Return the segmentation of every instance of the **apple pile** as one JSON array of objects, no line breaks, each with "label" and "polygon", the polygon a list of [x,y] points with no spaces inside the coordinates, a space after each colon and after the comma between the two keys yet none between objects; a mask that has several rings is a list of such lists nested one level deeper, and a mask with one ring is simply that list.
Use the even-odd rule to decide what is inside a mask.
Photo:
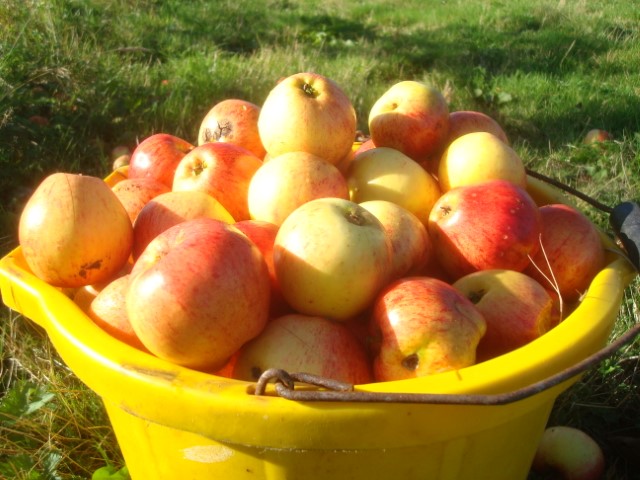
[{"label": "apple pile", "polygon": [[369,111],[367,140],[357,143],[355,108],[343,90],[332,80],[315,73],[299,73],[279,80],[260,106],[241,99],[227,99],[215,104],[202,120],[196,144],[164,132],[148,136],[127,155],[129,162],[106,179],[60,172],[45,178],[26,205],[19,222],[19,239],[26,262],[37,277],[68,292],[94,322],[116,338],[157,357],[192,369],[253,382],[268,368],[303,371],[357,384],[412,378],[470,366],[521,347],[549,331],[571,311],[606,260],[599,232],[581,212],[565,204],[537,205],[528,190],[524,165],[498,122],[476,110],[450,112],[445,98],[436,88],[417,81],[401,81],[382,94]]}]

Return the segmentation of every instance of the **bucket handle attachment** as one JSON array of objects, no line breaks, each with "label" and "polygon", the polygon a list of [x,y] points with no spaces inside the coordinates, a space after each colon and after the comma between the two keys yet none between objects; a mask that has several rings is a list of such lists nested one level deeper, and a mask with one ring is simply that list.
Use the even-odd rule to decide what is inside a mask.
[{"label": "bucket handle attachment", "polygon": [[[551,376],[519,389],[504,393],[492,394],[454,394],[377,392],[357,391],[352,384],[307,373],[289,373],[284,370],[274,368],[264,371],[255,386],[254,395],[265,395],[267,384],[273,381],[275,385],[275,391],[278,396],[289,400],[309,402],[323,401],[332,402],[377,403],[406,403],[464,405],[505,405],[525,399],[556,386],[586,371],[612,355],[625,345],[631,343],[640,333],[640,322],[608,345],[574,365]],[[310,386],[321,387],[321,390],[304,387],[296,389],[296,382]]]}]

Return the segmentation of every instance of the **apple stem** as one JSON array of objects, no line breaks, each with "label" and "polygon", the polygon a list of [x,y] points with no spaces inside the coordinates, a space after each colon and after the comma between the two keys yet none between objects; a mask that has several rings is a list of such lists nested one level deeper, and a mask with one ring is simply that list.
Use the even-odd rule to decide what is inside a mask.
[{"label": "apple stem", "polygon": [[302,87],[303,92],[309,96],[312,97],[317,97],[318,95],[318,91],[311,85],[310,84],[305,82],[303,86]]}]

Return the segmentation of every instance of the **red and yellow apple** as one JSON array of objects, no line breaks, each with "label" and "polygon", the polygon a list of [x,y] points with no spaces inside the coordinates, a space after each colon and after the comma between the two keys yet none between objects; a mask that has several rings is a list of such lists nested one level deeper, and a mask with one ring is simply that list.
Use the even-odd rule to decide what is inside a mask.
[{"label": "red and yellow apple", "polygon": [[486,323],[482,315],[469,299],[449,284],[437,279],[428,277],[407,277],[393,282],[382,291],[375,301],[371,318],[374,358],[373,362],[374,380],[379,381],[390,381],[420,377],[471,366],[476,362],[476,348],[486,329]]},{"label": "red and yellow apple", "polygon": [[445,271],[455,280],[466,274],[479,270],[492,269],[506,269],[522,271],[529,265],[531,256],[535,255],[540,246],[541,222],[539,208],[524,188],[505,180],[491,180],[480,183],[455,188],[445,192],[435,204],[429,216],[428,230],[435,249],[435,253]]},{"label": "red and yellow apple", "polygon": [[165,133],[159,133],[148,136],[136,146],[129,160],[128,173],[128,178],[148,177],[159,181],[171,188],[173,183],[174,174],[178,164],[185,155],[195,147],[191,143],[179,137]]},{"label": "red and yellow apple", "polygon": [[262,159],[266,152],[261,140],[258,130],[258,120],[260,112],[260,107],[253,103],[242,99],[230,98],[216,103],[203,118],[200,125],[198,135],[198,145],[209,142],[226,142],[238,145],[247,149]]},{"label": "red and yellow apple", "polygon": [[93,176],[64,173],[55,173],[49,175],[39,184],[25,204],[19,220],[18,237],[26,263],[35,275],[53,286],[74,288],[106,281],[115,276],[125,265],[131,253],[133,241],[133,229],[125,207],[104,180]]},{"label": "red and yellow apple", "polygon": [[346,180],[337,167],[320,157],[306,152],[288,152],[273,158],[261,165],[252,177],[248,191],[248,206],[251,219],[270,222],[279,226],[290,213],[298,207],[311,200],[319,198],[332,197],[349,199],[349,192]]},{"label": "red and yellow apple", "polygon": [[291,373],[303,372],[353,384],[364,384],[372,381],[371,366],[364,347],[345,324],[321,317],[298,314],[288,314],[271,320],[259,335],[247,343],[240,349],[233,371],[233,378],[254,382],[258,380],[264,371],[271,368],[279,368]]},{"label": "red and yellow apple", "polygon": [[172,187],[173,191],[196,190],[208,193],[220,202],[236,221],[245,220],[250,218],[247,199],[249,185],[252,177],[262,164],[262,160],[248,150],[232,143],[216,142],[209,142],[198,146],[182,158],[176,169]]},{"label": "red and yellow apple", "polygon": [[300,313],[346,321],[365,310],[382,287],[388,282],[391,268],[391,244],[383,225],[374,215],[359,205],[348,200],[336,198],[322,198],[307,202],[292,212],[281,225],[275,240],[273,258],[277,279],[284,298],[290,306]]},{"label": "red and yellow apple", "polygon": [[132,224],[133,224],[140,211],[150,200],[159,195],[171,191],[170,187],[159,181],[149,177],[139,177],[135,178],[128,178],[121,181],[111,188],[125,208],[128,214]]},{"label": "red and yellow apple", "polygon": [[302,151],[316,155],[333,164],[338,164],[350,151],[356,135],[356,115],[355,110],[349,98],[343,90],[335,81],[316,73],[300,72],[282,79],[268,94],[262,105],[258,121],[258,129],[264,146],[269,156],[274,157],[291,151]]},{"label": "red and yellow apple", "polygon": [[163,232],[152,241],[134,264],[126,296],[127,315],[136,334],[147,349],[158,357],[174,363],[196,369],[211,371],[221,368],[242,345],[259,334],[268,321],[271,286],[267,265],[259,249],[247,236],[229,224],[209,218],[201,218],[180,223]]}]

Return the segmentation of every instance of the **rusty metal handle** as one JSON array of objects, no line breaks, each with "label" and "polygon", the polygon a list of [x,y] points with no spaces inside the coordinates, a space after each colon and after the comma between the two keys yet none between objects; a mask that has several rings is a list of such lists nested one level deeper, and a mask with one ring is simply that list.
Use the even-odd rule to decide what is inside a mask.
[{"label": "rusty metal handle", "polygon": [[[527,398],[558,385],[586,371],[612,355],[622,347],[632,342],[640,333],[640,323],[635,325],[611,343],[578,363],[556,374],[527,386],[510,392],[495,394],[449,394],[376,392],[356,391],[354,385],[306,373],[289,373],[280,369],[268,369],[261,375],[255,387],[254,395],[265,395],[268,382],[275,382],[275,390],[278,396],[289,400],[311,402],[322,401],[335,402],[378,403],[411,403],[461,405],[503,405],[513,403]],[[321,390],[304,388],[295,389],[296,382],[322,388]]]}]

